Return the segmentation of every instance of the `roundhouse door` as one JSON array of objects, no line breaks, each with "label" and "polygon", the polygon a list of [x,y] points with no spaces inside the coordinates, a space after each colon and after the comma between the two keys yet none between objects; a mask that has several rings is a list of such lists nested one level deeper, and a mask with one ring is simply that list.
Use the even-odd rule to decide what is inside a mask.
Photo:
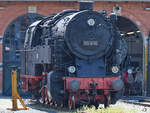
[{"label": "roundhouse door", "polygon": [[[15,51],[17,50],[21,50],[23,46],[24,42],[25,33],[28,26],[35,21],[38,20],[42,19],[45,16],[38,14],[33,13],[29,13],[18,17],[11,22],[8,26],[4,34],[3,45],[3,94],[6,95],[11,95],[11,70],[10,66],[15,66],[20,67],[21,65],[21,56],[20,52]],[[19,71],[18,72],[19,74]],[[18,78],[19,80],[19,77]]]},{"label": "roundhouse door", "polygon": [[128,55],[132,57],[131,58],[132,67],[135,68],[139,67],[142,72],[143,70],[143,39],[142,34],[140,30],[136,24],[131,20],[127,18],[122,16],[118,16],[118,18],[117,25],[119,29],[121,32],[121,34],[126,42],[127,42],[128,48]]},{"label": "roundhouse door", "polygon": [[[140,93],[139,91],[144,89],[144,75],[145,77],[144,72],[145,71],[144,68],[145,68],[144,61],[144,57],[142,56],[144,56],[143,52],[144,54],[143,48],[144,50],[143,41],[144,37],[143,37],[141,32],[137,25],[133,21],[128,18],[122,16],[118,16],[118,21],[117,25],[119,29],[121,32],[122,38],[125,38],[123,39],[127,42],[128,48],[128,55],[130,56],[131,60],[131,65],[127,67],[129,69],[130,68],[143,75],[142,76],[142,77],[140,76],[143,83],[139,85],[141,85],[142,86],[137,86],[135,87],[136,93]],[[141,89],[138,88],[140,87]]]}]

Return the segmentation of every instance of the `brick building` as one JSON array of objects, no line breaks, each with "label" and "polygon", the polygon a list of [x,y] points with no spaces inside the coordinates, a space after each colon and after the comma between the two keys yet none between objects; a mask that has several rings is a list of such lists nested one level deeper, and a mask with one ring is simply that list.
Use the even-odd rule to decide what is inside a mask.
[{"label": "brick building", "polygon": [[[37,13],[43,15],[48,16],[55,13],[59,12],[65,9],[77,9],[78,7],[78,0],[0,0],[0,36],[3,37],[4,35],[4,33],[8,25],[16,18],[24,14],[29,13]],[[149,22],[150,14],[150,0],[95,0],[94,6],[94,10],[99,11],[103,9],[107,9],[109,15],[113,10],[115,5],[119,6],[120,9],[118,13],[122,16],[127,18],[133,21],[138,27],[141,30],[142,34],[143,37],[147,37],[150,30],[150,20]],[[2,53],[3,55],[2,48],[2,42],[1,40],[0,47],[0,92],[2,92],[3,78],[3,69]]]}]

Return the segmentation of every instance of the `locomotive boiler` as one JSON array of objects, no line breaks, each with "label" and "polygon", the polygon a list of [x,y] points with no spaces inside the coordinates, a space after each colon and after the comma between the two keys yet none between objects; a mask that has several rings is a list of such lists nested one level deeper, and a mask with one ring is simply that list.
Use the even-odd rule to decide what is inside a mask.
[{"label": "locomotive boiler", "polygon": [[39,99],[44,103],[49,103],[53,105],[60,106],[67,106],[71,109],[81,105],[94,105],[97,107],[101,102],[106,108],[110,104],[114,104],[122,95],[124,85],[122,78],[122,71],[124,68],[125,59],[127,55],[127,46],[124,40],[121,38],[120,33],[115,24],[117,20],[117,16],[112,13],[109,17],[105,10],[99,12],[93,11],[93,2],[81,2],[79,10],[66,10],[54,15],[35,22],[31,25],[29,27],[26,33],[25,41],[24,50],[22,54],[22,85],[23,89],[27,91],[31,91],[34,96]]}]

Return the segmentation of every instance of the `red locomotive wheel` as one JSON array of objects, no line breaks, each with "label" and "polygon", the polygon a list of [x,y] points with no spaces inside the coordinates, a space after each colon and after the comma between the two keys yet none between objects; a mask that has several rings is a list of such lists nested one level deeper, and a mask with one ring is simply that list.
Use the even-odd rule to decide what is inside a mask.
[{"label": "red locomotive wheel", "polygon": [[107,96],[105,96],[105,100],[104,105],[105,108],[109,107],[109,106],[111,103],[111,96],[109,95]]},{"label": "red locomotive wheel", "polygon": [[43,105],[45,102],[45,93],[44,89],[45,89],[44,86],[41,90],[41,96],[40,101]]},{"label": "red locomotive wheel", "polygon": [[70,99],[69,97],[68,104],[68,106],[70,110],[73,109],[75,109],[75,100],[73,95]]},{"label": "red locomotive wheel", "polygon": [[49,104],[50,103],[50,99],[48,95],[48,91],[46,86],[44,92],[45,90],[45,100],[46,104]]},{"label": "red locomotive wheel", "polygon": [[43,104],[48,104],[50,101],[50,99],[47,92],[47,87],[43,86],[45,87],[42,87],[41,92],[41,97],[40,102]]}]

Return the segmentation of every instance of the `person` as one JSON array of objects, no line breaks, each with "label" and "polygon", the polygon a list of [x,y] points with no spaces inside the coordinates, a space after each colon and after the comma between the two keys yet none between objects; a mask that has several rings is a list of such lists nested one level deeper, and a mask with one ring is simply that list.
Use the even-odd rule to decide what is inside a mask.
[{"label": "person", "polygon": [[135,85],[134,85],[136,89],[137,92],[135,92],[139,95],[142,95],[142,88],[143,76],[142,72],[138,66],[136,69],[135,83]]}]

